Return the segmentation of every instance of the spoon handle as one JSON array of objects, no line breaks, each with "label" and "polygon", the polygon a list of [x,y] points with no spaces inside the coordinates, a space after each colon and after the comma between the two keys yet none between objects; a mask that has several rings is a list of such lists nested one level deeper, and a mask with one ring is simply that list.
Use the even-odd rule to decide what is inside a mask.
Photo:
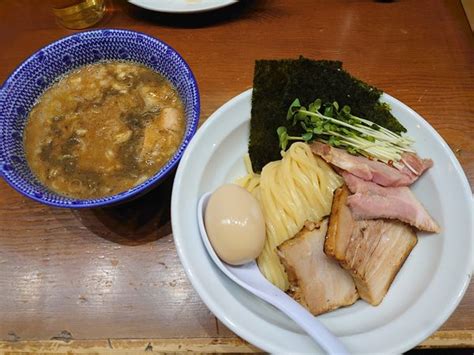
[{"label": "spoon handle", "polygon": [[297,302],[292,299],[275,287],[276,290],[272,292],[258,292],[260,297],[280,310],[284,313],[296,323],[306,332],[329,354],[349,354],[349,352],[340,340],[333,334],[314,316],[306,309]]}]

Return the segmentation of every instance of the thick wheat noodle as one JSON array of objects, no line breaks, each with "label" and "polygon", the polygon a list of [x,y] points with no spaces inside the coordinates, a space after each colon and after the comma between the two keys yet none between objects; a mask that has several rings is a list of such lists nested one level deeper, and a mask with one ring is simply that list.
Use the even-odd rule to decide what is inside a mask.
[{"label": "thick wheat noodle", "polygon": [[[319,201],[318,190],[317,186],[313,186],[312,181],[313,180],[304,175],[304,173],[298,173],[293,175],[294,179],[295,190],[300,194],[300,200],[305,204],[305,208],[310,211],[316,206],[312,206],[312,201]],[[309,186],[314,188],[306,188]],[[296,166],[296,161],[295,164]]]},{"label": "thick wheat noodle", "polygon": [[287,152],[283,153],[283,159],[266,165],[260,175],[254,173],[248,156],[244,157],[248,175],[237,181],[242,186],[252,193],[259,202],[265,219],[266,231],[266,242],[264,248],[257,261],[260,268],[265,277],[278,287],[285,290],[289,287],[288,278],[276,252],[276,247],[285,241],[293,237],[303,226],[307,220],[317,222],[330,212],[333,192],[342,182],[341,178],[324,162],[320,158],[313,155],[308,145],[304,143],[298,142],[292,145]]},{"label": "thick wheat noodle", "polygon": [[320,204],[322,209],[327,209],[327,197],[322,190],[324,190],[320,187],[326,185],[328,178],[323,174],[318,174],[316,169],[321,169],[316,158],[312,154],[309,156],[305,155],[306,159],[302,159],[298,156],[295,157],[295,163],[305,166],[305,168],[309,170],[311,176],[307,176],[303,174],[295,176],[295,179],[298,180],[298,178],[304,179],[305,181],[301,181],[302,186],[306,186],[310,185],[313,186],[313,191],[310,190],[312,200],[315,197]]},{"label": "thick wheat noodle", "polygon": [[[268,216],[281,216],[284,218],[270,218],[273,224],[277,224],[280,225],[280,230],[291,230],[296,228],[294,221],[289,220],[289,214],[291,210],[288,205],[294,204],[294,202],[286,203],[292,199],[285,187],[280,181],[277,174],[279,166],[274,166],[269,176],[265,175],[262,181],[263,186],[267,186],[271,194],[271,199],[267,200],[274,205],[277,211]],[[285,240],[281,233],[276,233],[275,247]]]},{"label": "thick wheat noodle", "polygon": [[262,174],[260,187],[263,199],[270,202],[263,204],[264,214],[266,220],[267,232],[267,241],[264,250],[258,260],[259,264],[264,275],[273,283],[278,287],[285,289],[288,287],[288,281],[281,265],[278,257],[275,252],[276,247],[285,240],[284,237],[289,233],[287,232],[284,218],[279,219],[271,218],[267,216],[284,216],[285,212],[278,200],[279,194],[273,190],[279,185],[270,183],[276,180],[275,174],[276,164],[270,164],[265,167],[266,173]]},{"label": "thick wheat noodle", "polygon": [[279,172],[282,168],[280,163],[272,166],[272,170],[268,172],[268,174],[262,171],[262,184],[268,184],[269,189],[271,192],[276,206],[281,210],[281,214],[283,215],[291,213],[291,211],[297,208],[296,203],[291,197],[291,192],[289,192],[287,188],[281,179]]},{"label": "thick wheat noodle", "polygon": [[[263,204],[264,208],[264,214],[266,223],[270,223],[277,228],[282,229],[286,228],[282,219],[278,219],[270,218],[270,216],[283,216],[284,212],[275,197],[272,187],[275,186],[270,182],[272,181],[271,176],[273,176],[269,173],[261,176],[261,185],[260,183],[261,195],[262,201],[269,201]],[[266,166],[268,166],[269,172],[272,172],[273,166],[270,165],[276,163],[270,163]],[[277,235],[277,233],[274,234]]]},{"label": "thick wheat noodle", "polygon": [[[278,186],[282,185],[284,188],[288,189],[291,195],[291,197],[286,200],[289,201],[288,206],[292,211],[298,211],[302,209],[307,208],[307,204],[305,204],[305,201],[301,200],[301,195],[296,187],[294,179],[289,179],[286,183],[286,187],[282,181],[278,181]],[[292,169],[294,171],[293,165],[291,159],[283,159],[281,165],[282,175],[291,176]],[[295,171],[295,175],[299,173]]]},{"label": "thick wheat noodle", "polygon": [[[302,171],[307,168],[309,174],[307,176],[303,173],[299,174],[295,174],[295,180],[300,183],[302,191],[308,191],[311,196],[307,196],[308,199],[311,200],[316,196],[319,201],[321,196],[317,196],[319,192],[320,194],[319,177],[315,170],[318,168],[317,163],[314,157],[310,156],[304,155],[305,160],[298,156],[295,157],[293,164],[298,166],[298,168]],[[314,188],[312,189],[306,187],[311,186]]]}]

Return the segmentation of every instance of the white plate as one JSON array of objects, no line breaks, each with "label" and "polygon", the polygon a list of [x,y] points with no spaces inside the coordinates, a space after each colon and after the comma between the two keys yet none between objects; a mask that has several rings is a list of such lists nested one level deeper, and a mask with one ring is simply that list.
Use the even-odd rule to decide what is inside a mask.
[{"label": "white plate", "polygon": [[150,10],[162,12],[173,13],[190,13],[208,11],[224,7],[239,2],[236,0],[129,0],[129,2],[137,6]]},{"label": "white plate", "polygon": [[[412,186],[412,190],[442,227],[443,231],[440,235],[419,234],[419,241],[396,278],[381,305],[374,308],[361,300],[350,306],[319,316],[322,322],[339,337],[353,353],[401,353],[415,346],[430,335],[447,320],[460,301],[470,281],[472,266],[473,235],[472,204],[470,187],[460,165],[446,143],[424,119],[404,104],[384,93],[382,99],[391,105],[393,114],[405,125],[410,135],[416,139],[415,147],[421,157],[431,157],[434,161],[434,167]],[[202,244],[199,234],[195,211],[199,197],[207,191],[212,191],[225,182],[231,182],[246,173],[242,158],[247,151],[251,102],[251,89],[228,101],[204,123],[190,143],[181,161],[175,178],[171,204],[173,232],[178,254],[192,284],[206,305],[223,323],[237,334],[256,346],[268,352],[288,353],[318,351],[317,346],[292,321],[275,309],[236,285],[215,267]]]}]

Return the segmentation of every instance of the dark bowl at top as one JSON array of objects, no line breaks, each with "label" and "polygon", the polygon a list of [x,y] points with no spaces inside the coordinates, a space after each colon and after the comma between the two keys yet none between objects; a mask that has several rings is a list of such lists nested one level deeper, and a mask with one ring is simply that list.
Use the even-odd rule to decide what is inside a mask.
[{"label": "dark bowl at top", "polygon": [[[139,196],[158,184],[174,169],[197,128],[200,110],[200,103],[198,87],[192,71],[182,57],[175,50],[165,43],[148,35],[134,31],[117,29],[103,29],[77,33],[54,42],[37,51],[22,63],[8,78],[0,89],[0,174],[9,185],[22,194],[34,200],[52,206],[73,208],[96,207],[115,204]],[[39,97],[58,77],[79,67],[103,60],[127,60],[143,64],[157,71],[169,80],[177,90],[184,105],[186,124],[184,137],[177,151],[165,165],[154,175],[144,182],[126,191],[107,197],[91,199],[79,199],[60,195],[43,186],[31,171],[26,160],[23,144],[23,133],[28,114]]]}]

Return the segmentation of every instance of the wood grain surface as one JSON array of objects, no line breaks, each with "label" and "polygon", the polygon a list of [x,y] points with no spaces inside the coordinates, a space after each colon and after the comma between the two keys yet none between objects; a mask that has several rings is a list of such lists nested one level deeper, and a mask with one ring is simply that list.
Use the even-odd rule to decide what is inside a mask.
[{"label": "wood grain surface", "polygon": [[[82,340],[103,342],[118,339],[161,339],[165,350],[252,351],[256,349],[240,340],[211,314],[191,286],[176,255],[170,223],[170,199],[173,176],[162,185],[139,200],[114,208],[78,211],[46,207],[23,197],[0,179],[0,341],[0,350],[14,350],[11,344],[26,345]],[[473,187],[474,181],[474,39],[460,2],[454,0],[344,1],[276,1],[243,1],[230,7],[208,13],[185,15],[158,14],[137,8],[124,1],[109,1],[107,16],[96,26],[133,29],[158,37],[173,46],[188,62],[197,78],[201,94],[201,122],[230,98],[252,86],[254,59],[295,57],[301,54],[310,57],[342,60],[346,69],[354,75],[378,87],[407,104],[428,120],[456,153]],[[20,62],[43,46],[73,32],[57,25],[46,0],[1,0],[0,5],[0,82],[4,81]],[[473,346],[474,322],[474,289],[471,285],[458,308],[444,325],[422,346]],[[215,344],[232,344],[219,348]]]}]

